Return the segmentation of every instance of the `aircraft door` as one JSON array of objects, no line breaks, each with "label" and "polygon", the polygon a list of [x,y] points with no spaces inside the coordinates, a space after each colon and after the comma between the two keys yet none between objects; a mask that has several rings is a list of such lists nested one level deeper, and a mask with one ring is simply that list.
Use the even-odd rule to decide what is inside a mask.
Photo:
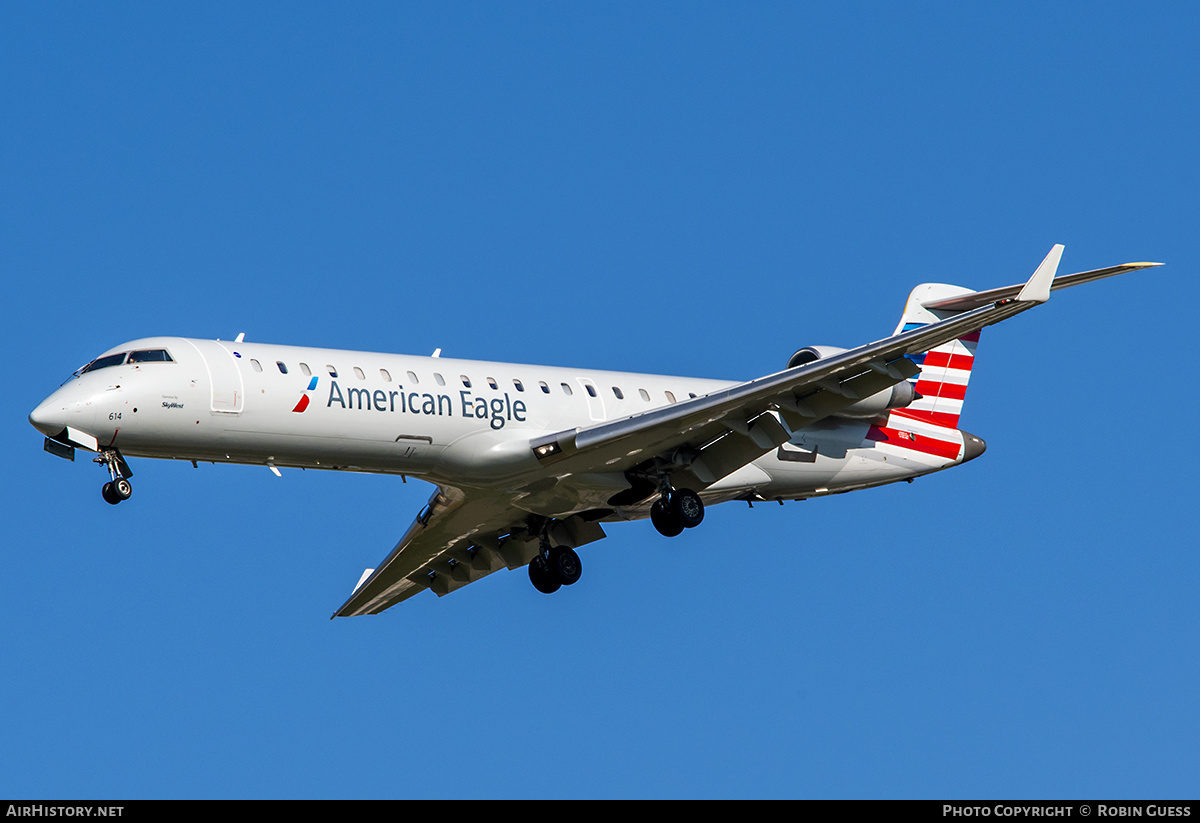
[{"label": "aircraft door", "polygon": [[584,391],[584,394],[587,400],[590,419],[598,422],[606,419],[603,402],[599,395],[598,389],[595,383],[589,378],[578,377],[576,379]]},{"label": "aircraft door", "polygon": [[198,341],[191,341],[201,355],[205,364],[210,382],[211,398],[210,408],[214,413],[239,414],[243,411],[244,397],[244,382],[233,353],[218,341]]}]

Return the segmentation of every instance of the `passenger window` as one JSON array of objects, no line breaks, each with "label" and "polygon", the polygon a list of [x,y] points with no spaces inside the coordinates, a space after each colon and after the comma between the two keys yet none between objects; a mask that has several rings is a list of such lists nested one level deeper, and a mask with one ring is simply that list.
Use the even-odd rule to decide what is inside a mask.
[{"label": "passenger window", "polygon": [[418,384],[419,382],[418,376],[411,370],[407,371],[407,375],[412,384]]},{"label": "passenger window", "polygon": [[639,394],[643,401],[650,401],[650,396],[646,389],[639,389]]},{"label": "passenger window", "polygon": [[671,391],[665,391],[665,395],[668,400],[672,404],[676,402],[676,398]]},{"label": "passenger window", "polygon": [[464,387],[469,389],[471,386],[471,382],[469,378],[465,375],[460,375],[460,378]]},{"label": "passenger window", "polygon": [[361,380],[365,380],[365,375],[360,367],[355,366],[353,369],[357,377]]},{"label": "passenger window", "polygon": [[515,387],[518,392],[523,392],[524,390],[522,382],[518,379],[514,378],[513,382]]},{"label": "passenger window", "polygon": [[302,373],[306,376],[311,376],[311,370],[309,366],[304,362],[300,362],[299,365]]},{"label": "passenger window", "polygon": [[698,395],[693,392],[689,392],[689,398],[694,399],[697,397],[697,396]]},{"label": "passenger window", "polygon": [[445,381],[443,377],[440,373],[434,373],[435,382],[440,386],[445,386]]},{"label": "passenger window", "polygon": [[333,378],[338,378],[338,373],[333,365],[327,364],[326,368],[329,374]]},{"label": "passenger window", "polygon": [[385,369],[381,368],[380,373],[381,378],[386,382],[391,382],[391,377],[389,372]]},{"label": "passenger window", "polygon": [[260,363],[255,359],[251,359],[251,363],[252,367],[255,372],[262,372],[262,367]]},{"label": "passenger window", "polygon": [[589,384],[585,384],[585,388],[588,394],[592,397],[597,397],[597,393],[593,385]]},{"label": "passenger window", "polygon": [[624,399],[623,393],[619,387],[613,386],[612,389],[614,394],[617,399]]},{"label": "passenger window", "polygon": [[560,384],[564,392],[567,396],[571,396],[573,393],[571,387],[565,382]]},{"label": "passenger window", "polygon": [[286,365],[281,361],[277,361],[277,365],[279,369],[282,374],[287,374],[288,372]]},{"label": "passenger window", "polygon": [[547,384],[543,381],[539,381],[539,386],[543,392],[543,393],[548,394],[551,392]]},{"label": "passenger window", "polygon": [[490,387],[494,390],[498,390],[498,385],[496,380],[491,377],[487,377],[486,380]]}]

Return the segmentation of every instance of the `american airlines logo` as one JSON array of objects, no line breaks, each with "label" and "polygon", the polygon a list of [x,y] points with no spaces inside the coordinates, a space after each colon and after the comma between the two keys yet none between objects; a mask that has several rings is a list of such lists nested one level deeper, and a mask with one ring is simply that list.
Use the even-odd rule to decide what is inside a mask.
[{"label": "american airlines logo", "polygon": [[310,393],[314,391],[318,383],[318,376],[312,376],[311,380],[301,397],[292,411],[295,413],[303,413],[310,403]]}]

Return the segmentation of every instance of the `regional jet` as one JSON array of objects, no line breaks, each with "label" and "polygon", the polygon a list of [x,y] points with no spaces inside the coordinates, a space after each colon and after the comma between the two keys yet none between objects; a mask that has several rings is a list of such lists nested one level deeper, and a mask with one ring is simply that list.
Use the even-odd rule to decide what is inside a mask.
[{"label": "regional jet", "polygon": [[366,569],[334,617],[375,614],[426,590],[442,596],[501,569],[527,568],[533,587],[548,594],[579,581],[582,566],[576,549],[605,537],[604,523],[647,519],[668,538],[700,525],[707,506],[732,500],[790,502],[904,481],[959,465],[983,454],[985,442],[957,427],[981,329],[1047,301],[1051,291],[1161,264],[1135,263],[1055,277],[1063,247],[1056,244],[1026,283],[983,291],[927,282],[913,289],[894,335],[850,350],[820,345],[801,348],[778,373],[743,382],[450,359],[278,345],[171,337],[142,338],[112,348],[81,368],[28,416],[48,452],[72,460],[81,448],[110,474],[101,494],[112,505],[131,497],[132,456],[264,466],[278,475],[282,467],[382,473],[427,480],[437,488],[393,550],[375,569]]}]

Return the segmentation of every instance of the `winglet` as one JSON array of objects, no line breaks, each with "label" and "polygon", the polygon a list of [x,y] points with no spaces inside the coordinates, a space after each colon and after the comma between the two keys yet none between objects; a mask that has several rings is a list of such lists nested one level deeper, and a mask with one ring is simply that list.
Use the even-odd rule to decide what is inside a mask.
[{"label": "winglet", "polygon": [[356,592],[370,576],[376,570],[372,568],[367,568],[369,569],[365,569],[357,584],[356,584],[354,588],[354,592]]},{"label": "winglet", "polygon": [[1050,291],[1064,248],[1062,244],[1056,244],[1045,258],[1017,296],[1019,302],[1045,303],[1049,298]]}]

